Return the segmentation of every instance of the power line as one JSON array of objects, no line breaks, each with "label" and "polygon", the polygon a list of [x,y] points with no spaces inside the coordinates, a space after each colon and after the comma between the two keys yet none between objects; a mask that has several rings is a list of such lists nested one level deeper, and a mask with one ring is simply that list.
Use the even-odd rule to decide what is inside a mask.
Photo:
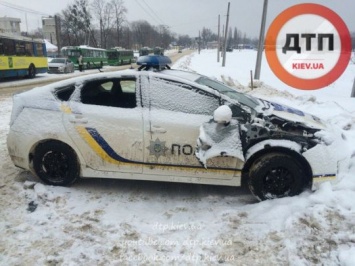
[{"label": "power line", "polygon": [[145,1],[146,0],[142,0],[143,2],[148,8],[155,16],[159,21],[160,19],[161,24],[165,25],[163,24],[165,24],[163,21],[156,13]]},{"label": "power line", "polygon": [[156,18],[149,12],[148,11],[148,10],[140,4],[138,0],[136,0],[137,4],[142,8],[144,12],[148,15],[159,24],[161,24],[161,22],[156,19],[158,18]]},{"label": "power line", "polygon": [[0,5],[2,5],[16,10],[28,13],[37,14],[35,15],[49,16],[49,14],[44,13],[27,8],[22,7],[17,5],[11,4],[7,2],[3,1],[0,1]]}]

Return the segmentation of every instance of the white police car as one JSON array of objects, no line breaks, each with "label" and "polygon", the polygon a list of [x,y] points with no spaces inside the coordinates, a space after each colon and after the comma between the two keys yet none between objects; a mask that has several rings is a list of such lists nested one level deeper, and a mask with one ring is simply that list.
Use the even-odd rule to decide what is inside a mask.
[{"label": "white police car", "polygon": [[[9,153],[14,164],[20,168],[27,169],[46,183],[53,185],[69,185],[79,178],[112,178],[239,186],[244,182],[248,184],[253,194],[261,200],[298,194],[318,180],[335,176],[336,164],[329,154],[328,148],[317,135],[325,126],[318,118],[297,110],[244,95],[215,80],[195,73],[173,70],[168,67],[170,59],[163,56],[145,56],[138,59],[139,70],[129,70],[91,75],[69,79],[15,95],[7,143]],[[232,118],[227,121],[211,120],[213,112],[221,106],[230,111]]]}]

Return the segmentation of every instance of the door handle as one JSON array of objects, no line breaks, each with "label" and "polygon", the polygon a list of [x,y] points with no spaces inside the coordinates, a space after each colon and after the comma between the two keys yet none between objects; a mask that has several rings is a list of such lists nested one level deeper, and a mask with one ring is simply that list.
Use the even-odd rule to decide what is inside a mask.
[{"label": "door handle", "polygon": [[69,122],[77,124],[86,124],[88,123],[88,119],[81,115],[75,115],[69,118]]},{"label": "door handle", "polygon": [[153,133],[166,133],[167,131],[165,128],[157,126],[151,126],[151,128],[150,132]]}]

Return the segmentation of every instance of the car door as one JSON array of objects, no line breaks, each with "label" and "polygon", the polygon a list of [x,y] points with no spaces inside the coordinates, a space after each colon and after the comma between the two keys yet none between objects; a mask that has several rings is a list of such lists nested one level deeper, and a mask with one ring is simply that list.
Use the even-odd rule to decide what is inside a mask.
[{"label": "car door", "polygon": [[239,162],[236,158],[230,157],[216,157],[207,161],[208,169],[204,168],[195,156],[195,149],[200,127],[205,122],[209,121],[212,117],[214,110],[219,106],[220,102],[219,97],[198,88],[180,82],[156,77],[152,74],[149,78],[149,89],[143,90],[143,105],[149,110],[144,117],[144,161],[151,166],[143,169],[144,173],[159,175],[169,175],[189,177],[231,179],[234,175]]},{"label": "car door", "polygon": [[77,146],[85,160],[87,166],[97,170],[142,173],[143,151],[143,138],[142,127],[143,123],[141,106],[138,102],[136,81],[136,77],[126,77],[124,78],[104,78],[87,81],[83,84],[77,84],[74,94],[71,99],[64,108],[64,121],[65,127],[69,135]]}]

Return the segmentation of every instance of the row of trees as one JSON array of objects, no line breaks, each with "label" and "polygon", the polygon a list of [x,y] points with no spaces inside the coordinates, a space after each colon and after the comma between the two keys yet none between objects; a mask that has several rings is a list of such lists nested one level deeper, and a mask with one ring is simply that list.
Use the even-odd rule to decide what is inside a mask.
[{"label": "row of trees", "polygon": [[[107,48],[116,47],[123,47],[131,49],[137,49],[144,46],[154,47],[159,46],[166,48],[172,43],[181,46],[189,47],[200,42],[201,47],[206,47],[208,42],[217,41],[218,36],[209,29],[203,27],[200,37],[200,39],[196,37],[192,38],[187,35],[177,35],[170,31],[169,27],[165,25],[152,26],[149,22],[142,20],[131,22],[129,23],[126,18],[127,11],[123,0],[75,0],[57,15],[59,23],[60,40],[61,46],[70,46],[86,44],[95,47]],[[230,27],[228,35],[228,46],[235,46],[240,43],[257,43],[257,40],[252,40],[236,28],[232,31]],[[38,34],[37,38],[41,36],[40,31]]]},{"label": "row of trees", "polygon": [[[251,38],[247,37],[246,33],[244,33],[235,27],[233,31],[232,28],[229,28],[227,36],[227,47],[232,47],[236,48],[239,44],[244,44],[257,46],[258,42],[258,38]],[[203,28],[201,32],[201,46],[203,47],[207,47],[207,43],[215,41],[218,40],[218,35],[214,33],[209,29],[207,28]],[[220,38],[223,38],[224,33],[220,32]]]},{"label": "row of trees", "polygon": [[[127,10],[124,4],[123,0],[92,0],[90,3],[89,0],[76,0],[59,14],[61,24],[61,40],[62,46],[71,45],[87,44],[96,47],[108,48],[118,46],[130,48],[136,48],[144,46],[154,47],[159,46],[166,48],[172,42],[176,40],[175,34],[172,33],[167,26],[163,25],[155,26],[150,25],[147,21],[141,20],[128,23],[126,19]],[[191,45],[191,41],[184,38],[176,38],[184,42],[179,45]]]}]

